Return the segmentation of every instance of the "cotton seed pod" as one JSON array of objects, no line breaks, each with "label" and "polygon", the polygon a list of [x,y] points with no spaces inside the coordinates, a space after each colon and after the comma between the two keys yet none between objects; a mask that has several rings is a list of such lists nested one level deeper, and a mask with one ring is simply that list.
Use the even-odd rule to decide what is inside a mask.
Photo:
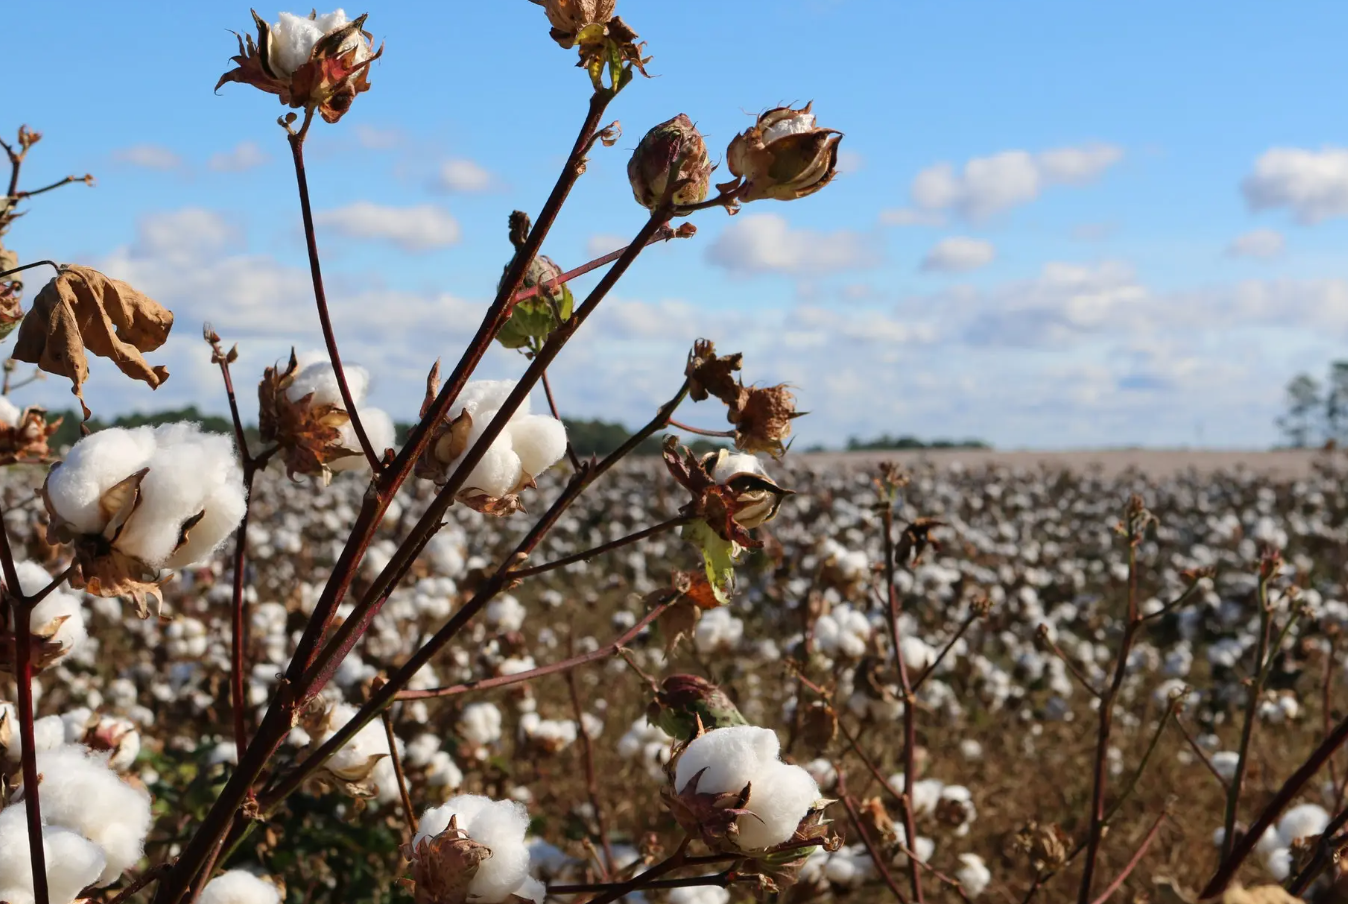
[{"label": "cotton seed pod", "polygon": [[291,107],[318,111],[326,122],[335,123],[345,114],[358,94],[369,90],[368,67],[383,53],[372,49],[371,36],[363,30],[366,14],[347,22],[344,12],[340,10],[319,17],[314,11],[307,18],[283,13],[278,23],[269,25],[252,11],[258,38],[237,36],[239,51],[232,59],[238,66],[220,76],[216,89],[229,82],[250,84],[265,92],[277,95],[280,102]]},{"label": "cotton seed pod", "polygon": [[[510,316],[497,335],[498,340],[506,349],[528,348],[537,351],[559,323],[570,319],[573,310],[574,298],[566,284],[561,284],[552,289],[541,289],[539,294],[516,303]],[[520,289],[531,289],[541,287],[561,276],[564,271],[547,256],[539,255],[531,262]]]},{"label": "cotton seed pod", "polygon": [[550,36],[562,47],[568,49],[574,46],[581,31],[588,26],[606,24],[614,15],[617,0],[530,0],[535,4],[543,7],[551,26]]},{"label": "cotton seed pod", "polygon": [[738,396],[730,406],[727,417],[735,427],[735,445],[740,451],[752,453],[766,453],[778,458],[787,450],[784,442],[791,434],[791,421],[803,413],[795,411],[795,396],[783,384],[770,387],[741,387]]},{"label": "cotton seed pod", "polygon": [[837,155],[842,133],[835,130],[817,127],[811,103],[802,108],[778,107],[763,113],[754,125],[733,139],[727,150],[727,165],[731,173],[743,181],[738,197],[746,202],[762,199],[791,200],[807,196],[822,189],[836,174]]},{"label": "cotton seed pod", "polygon": [[674,184],[670,201],[678,205],[695,204],[705,199],[709,189],[712,166],[703,137],[686,114],[679,115],[650,129],[638,145],[628,164],[628,178],[637,202],[648,209],[654,210],[666,201],[666,194]]},{"label": "cotton seed pod", "polygon": [[699,725],[705,730],[748,724],[732,700],[715,684],[695,675],[677,674],[665,678],[659,691],[647,710],[647,720],[678,740],[687,741],[696,735]]},{"label": "cotton seed pod", "polygon": [[403,856],[410,861],[414,899],[419,904],[465,904],[469,897],[468,890],[484,861],[492,857],[492,851],[486,846],[474,841],[458,827],[457,816],[451,816],[448,827],[439,834],[420,838],[415,844],[405,844],[402,849]]}]

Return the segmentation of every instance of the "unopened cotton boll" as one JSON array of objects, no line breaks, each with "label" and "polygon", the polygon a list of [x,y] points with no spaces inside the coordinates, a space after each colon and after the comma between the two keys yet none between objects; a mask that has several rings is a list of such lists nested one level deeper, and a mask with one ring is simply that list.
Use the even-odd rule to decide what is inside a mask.
[{"label": "unopened cotton boll", "polygon": [[977,897],[983,893],[991,882],[991,873],[981,857],[975,854],[965,853],[958,856],[960,866],[956,871],[954,876],[967,896],[971,898]]},{"label": "unopened cotton boll", "polygon": [[150,800],[146,793],[125,783],[100,759],[91,756],[85,747],[65,746],[54,750],[37,753],[37,767],[43,778],[41,792],[42,815],[48,824],[67,828],[79,833],[99,847],[107,863],[95,882],[100,886],[109,884],[140,860],[151,824]]},{"label": "unopened cotton boll", "polygon": [[752,726],[731,726],[710,731],[692,740],[680,754],[675,773],[675,790],[683,794],[697,776],[696,793],[740,792],[749,784],[751,793],[745,806],[749,813],[738,818],[738,844],[745,849],[764,849],[789,840],[820,795],[815,779],[803,768],[782,763],[778,758],[780,743],[774,731]]},{"label": "unopened cotton boll", "polygon": [[[45,857],[49,901],[53,904],[71,904],[83,889],[95,883],[106,868],[105,856],[99,847],[71,829],[53,825],[44,825],[42,831],[42,846]],[[31,854],[25,807],[20,803],[0,811],[0,883],[0,899],[11,904],[34,900]]]},{"label": "unopened cotton boll", "polygon": [[447,829],[452,817],[460,831],[472,840],[489,848],[492,856],[482,861],[468,888],[468,898],[485,904],[496,904],[519,892],[522,887],[533,884],[529,876],[529,849],[524,839],[530,822],[525,805],[515,801],[494,801],[482,795],[460,795],[450,799],[442,806],[426,810],[421,817],[413,843],[414,849],[424,839],[439,835]]},{"label": "unopened cotton boll", "polygon": [[281,899],[279,888],[244,870],[236,869],[222,873],[208,883],[201,893],[199,904],[280,904]]}]

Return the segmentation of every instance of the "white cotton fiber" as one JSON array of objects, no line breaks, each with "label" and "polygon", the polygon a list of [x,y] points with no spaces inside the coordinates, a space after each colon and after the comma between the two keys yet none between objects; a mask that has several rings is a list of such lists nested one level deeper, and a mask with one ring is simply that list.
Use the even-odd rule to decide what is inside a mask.
[{"label": "white cotton fiber", "polygon": [[864,655],[871,635],[871,625],[866,615],[847,604],[841,604],[817,620],[814,627],[814,640],[816,648],[827,656],[855,659]]},{"label": "white cotton fiber", "polygon": [[276,887],[246,871],[237,869],[222,873],[208,883],[201,893],[199,904],[279,904],[281,899],[279,891]]},{"label": "white cotton fiber", "polygon": [[[35,747],[39,752],[56,749],[65,743],[65,726],[60,716],[52,715],[34,720],[34,731]],[[14,710],[6,703],[0,706],[0,713],[8,723],[11,731],[10,746],[4,750],[5,757],[17,764],[21,759],[23,750],[21,735]]]},{"label": "white cotton fiber", "polygon": [[[490,419],[485,413],[498,411],[518,382],[513,380],[484,380],[467,382],[450,409],[449,414],[451,421],[464,411],[469,413],[475,424]],[[529,414],[530,406],[527,395],[513,416],[518,418]]]},{"label": "white cotton fiber", "polygon": [[[387,758],[390,753],[385,733],[379,720],[372,720],[354,734],[326,763],[326,767],[339,777],[352,779],[364,777],[370,757],[381,756]],[[338,703],[329,711],[326,730],[317,743],[324,743],[350,722],[357,714],[356,708],[344,703]]]},{"label": "white cotton fiber", "polygon": [[6,396],[0,394],[0,423],[12,427],[17,426],[21,413],[20,409]]},{"label": "white cotton fiber", "polygon": [[[50,904],[70,904],[84,888],[94,883],[105,869],[105,858],[100,848],[70,829],[45,824],[42,833]],[[15,903],[33,900],[33,877],[25,806],[16,803],[0,812],[0,893],[0,900]]]},{"label": "white cotton fiber", "polygon": [[714,885],[706,885],[704,886],[691,886],[673,889],[669,892],[668,901],[672,904],[728,904],[731,895],[725,888]]},{"label": "white cotton fiber", "polygon": [[1324,831],[1330,820],[1329,814],[1323,807],[1313,803],[1306,803],[1292,808],[1285,813],[1278,822],[1278,834],[1284,847],[1290,847],[1297,839],[1317,835]]},{"label": "white cotton fiber", "polygon": [[738,474],[751,474],[766,477],[766,471],[757,457],[747,453],[738,453],[724,452],[719,454],[714,463],[712,478],[719,483],[725,483]]},{"label": "white cotton fiber", "polygon": [[[325,351],[310,351],[297,356],[298,369],[285,395],[293,403],[312,393],[314,405],[330,405],[342,410],[346,409],[334,369]],[[384,451],[394,445],[395,427],[390,416],[381,409],[363,404],[371,383],[369,372],[363,367],[343,363],[343,372],[358,415],[375,454],[382,457]],[[353,425],[349,422],[340,426],[338,445],[353,454],[332,460],[327,466],[333,471],[362,470],[368,466]],[[339,25],[346,22],[340,10],[330,15],[340,18]]]},{"label": "white cotton fiber", "polygon": [[495,704],[487,702],[469,704],[463,709],[457,725],[459,732],[466,740],[481,746],[489,746],[499,741],[501,734],[502,717],[500,711]]},{"label": "white cotton fiber", "polygon": [[[324,35],[350,21],[342,9],[338,9],[333,12],[321,15],[312,20],[307,16],[281,12],[277,23],[272,23],[269,61],[274,71],[284,77],[289,77],[310,59],[314,47]],[[357,34],[352,36],[340,50],[344,52],[354,46],[357,50],[354,61],[361,62],[369,58],[371,54],[367,41]]]},{"label": "white cotton fiber", "polygon": [[59,515],[81,533],[100,533],[106,523],[100,512],[99,501],[103,493],[133,473],[147,466],[156,449],[154,429],[149,426],[130,429],[108,429],[97,432],[76,442],[63,462],[53,468],[47,483],[47,493],[53,507]]},{"label": "white cotton fiber", "polygon": [[[82,643],[87,637],[86,623],[79,596],[62,589],[69,587],[64,583],[47,595],[33,610],[30,621],[33,630],[39,630],[59,618],[65,618],[52,640],[63,645],[63,655],[70,652]],[[33,595],[41,591],[51,583],[53,576],[41,566],[31,561],[22,561],[15,564],[21,592],[27,595]]]},{"label": "white cotton fiber", "polygon": [[517,415],[508,425],[514,452],[519,458],[524,473],[532,477],[537,477],[561,459],[565,452],[567,444],[566,432],[562,422],[548,415],[529,415],[521,417]]},{"label": "white cotton fiber", "polygon": [[503,594],[489,603],[484,614],[487,624],[496,630],[502,632],[518,631],[523,626],[526,615],[525,607],[513,595]]},{"label": "white cotton fiber", "polygon": [[[520,482],[523,472],[520,460],[513,450],[510,431],[502,431],[491,444],[474,468],[463,482],[462,491],[470,495],[483,494],[493,497],[501,497],[513,491]],[[471,449],[478,443],[498,411],[481,412],[480,420],[475,414],[465,449]]]},{"label": "white cotton fiber", "polygon": [[106,859],[106,865],[96,880],[99,885],[108,885],[141,859],[145,840],[151,825],[150,801],[147,794],[126,784],[102,760],[91,756],[85,747],[66,746],[37,754],[37,767],[43,777],[41,799],[43,817],[48,824],[67,828],[79,833],[99,847]]},{"label": "white cotton fiber", "polygon": [[778,758],[780,747],[777,735],[772,730],[751,726],[732,726],[708,732],[689,743],[679,758],[675,773],[675,789],[682,793],[700,771],[697,787],[699,793],[740,792],[748,784],[750,792],[747,808],[752,812],[737,819],[741,846],[747,850],[770,847],[788,840],[820,795],[815,780],[805,769],[781,763]]},{"label": "white cotton fiber", "polygon": [[977,897],[983,893],[991,882],[992,875],[982,858],[975,854],[965,853],[958,856],[960,866],[956,871],[954,876],[967,896],[971,898]]},{"label": "white cotton fiber", "polygon": [[528,811],[523,804],[515,801],[495,801],[480,795],[461,795],[452,798],[442,806],[426,810],[420,820],[414,846],[424,838],[439,835],[448,827],[451,817],[455,817],[458,829],[464,832],[473,840],[489,848],[493,855],[482,862],[468,889],[469,898],[485,904],[494,904],[505,900],[528,880],[529,850],[524,839],[529,825]]}]

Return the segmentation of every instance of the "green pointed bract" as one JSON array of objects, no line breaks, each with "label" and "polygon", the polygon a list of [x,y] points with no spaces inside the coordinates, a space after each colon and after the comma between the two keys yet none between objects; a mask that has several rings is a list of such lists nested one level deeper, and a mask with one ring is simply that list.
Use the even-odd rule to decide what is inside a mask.
[{"label": "green pointed bract", "polygon": [[698,547],[702,553],[706,575],[718,601],[723,605],[728,603],[735,578],[734,567],[740,548],[737,544],[720,536],[704,521],[694,521],[683,527],[681,536]]}]

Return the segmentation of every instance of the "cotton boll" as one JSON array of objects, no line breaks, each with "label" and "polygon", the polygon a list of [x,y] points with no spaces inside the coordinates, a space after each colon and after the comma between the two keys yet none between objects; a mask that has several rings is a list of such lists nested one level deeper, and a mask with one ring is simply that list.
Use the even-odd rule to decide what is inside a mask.
[{"label": "cotton boll", "polygon": [[1283,847],[1271,851],[1264,860],[1264,866],[1276,882],[1283,882],[1291,875],[1292,855],[1290,848]]},{"label": "cotton boll", "polygon": [[100,886],[109,884],[143,857],[143,845],[151,825],[150,801],[147,794],[126,784],[101,760],[90,756],[84,747],[67,746],[37,754],[38,771],[43,775],[41,794],[42,813],[48,824],[68,828],[82,835],[101,849],[106,859],[106,865],[96,881]]},{"label": "cotton boll", "polygon": [[148,426],[129,429],[112,428],[96,432],[76,442],[62,463],[51,470],[46,486],[48,498],[54,511],[80,533],[99,533],[107,524],[99,508],[99,500],[106,491],[133,473],[147,466],[156,449],[154,430]]},{"label": "cotton boll", "polygon": [[[396,432],[392,419],[386,412],[378,408],[360,406],[358,410],[358,415],[364,428],[371,447],[377,456],[382,457],[386,449],[391,448],[394,444]],[[363,470],[369,467],[368,460],[364,454],[353,424],[349,421],[339,428],[339,438],[338,443],[343,449],[350,450],[353,454],[334,459],[328,463],[329,469],[334,472]]]},{"label": "cotton boll", "polygon": [[7,426],[12,427],[17,426],[21,415],[21,410],[6,396],[0,394],[0,422]]},{"label": "cotton boll", "polygon": [[442,806],[426,810],[419,821],[417,834],[413,842],[414,847],[423,839],[436,836],[446,830],[452,817],[456,819],[457,828],[470,838],[490,849],[493,854],[482,862],[468,889],[469,897],[485,904],[495,904],[504,900],[526,881],[529,862],[529,851],[524,839],[530,820],[524,805],[514,801],[495,801],[480,795],[461,795],[450,799]]},{"label": "cotton boll", "polygon": [[527,614],[525,608],[516,597],[506,594],[493,599],[486,608],[485,617],[486,623],[498,632],[509,632],[521,630]]},{"label": "cotton boll", "polygon": [[734,453],[728,452],[718,456],[714,463],[712,478],[719,483],[725,483],[738,474],[751,474],[766,477],[767,473],[757,457],[748,453]]},{"label": "cotton boll", "polygon": [[546,886],[542,881],[526,875],[520,885],[511,893],[515,897],[531,901],[535,904],[543,904],[547,897],[547,891]]},{"label": "cotton boll", "polygon": [[[312,405],[330,405],[343,408],[344,404],[335,371],[326,352],[320,351],[311,351],[297,358],[298,368],[290,385],[286,391],[286,398],[292,402],[297,402],[308,395],[313,394]],[[351,397],[358,404],[364,399],[369,383],[369,374],[365,368],[344,363],[343,371]]]},{"label": "cotton boll", "polygon": [[[107,860],[98,846],[70,829],[52,825],[43,825],[42,842],[45,859],[49,898],[52,904],[67,904],[77,898],[81,890],[97,881],[105,869]],[[15,902],[33,899],[33,879],[30,844],[24,805],[16,804],[0,812],[0,900]]]},{"label": "cotton boll", "polygon": [[1234,751],[1218,751],[1211,756],[1210,760],[1214,769],[1224,780],[1229,781],[1233,779],[1239,760],[1239,754]]},{"label": "cotton boll", "polygon": [[738,820],[740,846],[747,849],[764,849],[790,840],[804,817],[820,797],[819,788],[811,774],[800,767],[777,762],[764,764],[753,781],[749,799],[746,807],[757,819],[750,816],[741,816]]},{"label": "cotton boll", "polygon": [[[378,721],[374,720],[359,729],[324,765],[339,777],[348,778],[363,777],[372,757],[382,757],[386,760],[390,753],[385,732]],[[355,718],[358,710],[347,704],[342,703],[334,705],[328,714],[327,729],[318,743],[325,743]]]},{"label": "cotton boll", "polygon": [[465,707],[460,716],[458,723],[459,732],[467,740],[481,746],[490,746],[500,740],[501,734],[502,717],[500,711],[495,704],[483,702],[471,704]]},{"label": "cotton boll", "polygon": [[[34,734],[35,748],[38,752],[56,749],[65,743],[65,726],[60,717],[53,715],[34,720]],[[3,749],[6,757],[17,764],[22,758],[22,743],[19,729],[14,712],[6,705],[0,707],[0,713],[11,730],[10,747]]]},{"label": "cotton boll", "polygon": [[1290,847],[1297,839],[1317,835],[1324,831],[1330,820],[1329,815],[1323,807],[1313,803],[1306,803],[1292,808],[1286,812],[1278,822],[1278,834],[1284,847]]},{"label": "cotton boll", "polygon": [[[58,589],[48,594],[33,610],[30,621],[33,631],[41,630],[60,617],[65,619],[50,640],[62,644],[64,654],[72,651],[87,638],[86,622],[78,595]],[[41,566],[29,560],[15,563],[21,591],[27,595],[35,595],[52,583],[53,577]],[[62,588],[69,586],[63,583]]]},{"label": "cotton boll", "polygon": [[[517,384],[515,380],[482,380],[468,382],[463,388],[449,412],[450,420],[457,418],[462,412],[467,411],[475,424],[490,417],[479,413],[486,412],[494,412],[500,409]],[[529,400],[527,395],[515,413],[515,417],[522,417],[529,414]]]},{"label": "cotton boll", "polygon": [[565,427],[560,420],[547,415],[529,415],[521,417],[517,415],[510,423],[508,428],[513,449],[520,460],[523,472],[532,477],[536,477],[558,462],[565,454],[567,439]]},{"label": "cotton boll", "polygon": [[201,893],[199,904],[280,904],[281,898],[279,890],[273,885],[244,870],[235,869],[222,873],[208,883]]},{"label": "cotton boll", "polygon": [[958,856],[960,866],[956,871],[954,877],[960,884],[963,890],[970,898],[977,897],[983,893],[991,882],[991,873],[981,857],[975,854],[965,853]]},{"label": "cotton boll", "polygon": [[691,886],[672,889],[668,895],[669,904],[728,904],[731,895],[725,888],[713,885]]}]

